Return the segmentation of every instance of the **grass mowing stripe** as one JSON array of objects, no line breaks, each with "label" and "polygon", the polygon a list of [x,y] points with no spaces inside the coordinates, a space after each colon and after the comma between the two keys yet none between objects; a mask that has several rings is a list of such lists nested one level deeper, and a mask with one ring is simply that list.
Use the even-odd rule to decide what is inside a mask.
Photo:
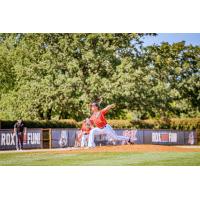
[{"label": "grass mowing stripe", "polygon": [[200,152],[163,152],[153,153],[149,152],[145,153],[140,152],[125,152],[121,153],[113,152],[83,153],[69,154],[64,154],[45,152],[35,153],[29,154],[31,153],[21,152],[23,153],[4,154],[0,154],[0,165],[29,166],[52,166],[50,165],[57,166],[71,166],[69,165],[76,166],[107,166],[115,166],[119,165],[126,166],[148,166],[164,165],[162,166],[170,165],[174,166],[181,165],[190,165],[188,166],[196,165],[200,165]]}]

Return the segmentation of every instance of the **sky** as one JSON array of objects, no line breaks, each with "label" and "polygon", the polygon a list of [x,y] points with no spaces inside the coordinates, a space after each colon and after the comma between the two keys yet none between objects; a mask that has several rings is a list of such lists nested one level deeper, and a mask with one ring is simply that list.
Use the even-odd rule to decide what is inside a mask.
[{"label": "sky", "polygon": [[164,41],[165,42],[167,42],[171,44],[176,42],[185,41],[186,43],[186,45],[191,45],[189,44],[196,45],[200,46],[200,33],[158,33],[158,35],[154,37],[150,36],[148,36],[144,37],[144,46],[146,46],[156,44],[160,44]]}]

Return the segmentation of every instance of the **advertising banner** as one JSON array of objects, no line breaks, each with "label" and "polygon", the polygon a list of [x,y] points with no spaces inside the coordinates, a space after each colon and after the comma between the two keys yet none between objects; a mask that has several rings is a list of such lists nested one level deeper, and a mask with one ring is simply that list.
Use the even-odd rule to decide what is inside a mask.
[{"label": "advertising banner", "polygon": [[188,132],[184,132],[184,141],[186,145],[192,145],[197,144],[197,136],[196,132],[192,131]]},{"label": "advertising banner", "polygon": [[[41,136],[42,138],[42,133],[41,129],[25,129],[23,136],[23,143],[24,149],[38,148],[42,148],[42,143]],[[16,135],[14,134],[12,129],[0,129],[0,150],[15,150],[16,148]]]},{"label": "advertising banner", "polygon": [[26,130],[24,134],[24,148],[42,148],[42,129],[36,128],[30,128],[26,129]]},{"label": "advertising banner", "polygon": [[7,150],[16,149],[16,137],[13,132],[13,130],[7,129],[0,129],[0,149],[3,150]]},{"label": "advertising banner", "polygon": [[167,130],[143,130],[143,134],[144,144],[157,144],[176,145],[180,145],[197,144],[197,137],[195,132],[193,131],[185,131]]},{"label": "advertising banner", "polygon": [[[125,129],[115,129],[115,133],[120,136],[128,136],[130,139],[131,143],[138,144],[150,144],[171,145],[184,145],[192,144],[190,145],[197,144],[196,132],[192,131],[184,131],[162,130],[145,130]],[[52,147],[60,148],[61,147],[76,146],[80,146],[81,138],[81,131],[77,129],[52,129]],[[94,138],[95,143],[97,146],[104,145],[119,145],[123,144],[123,141],[118,141],[114,143],[113,142],[112,138],[110,138],[105,134],[99,134],[101,135],[96,135]]]},{"label": "advertising banner", "polygon": [[141,130],[143,133],[143,143],[146,144],[152,144],[152,131],[154,130]]},{"label": "advertising banner", "polygon": [[68,129],[52,129],[51,132],[52,135],[51,136],[52,142],[51,140],[52,144],[52,148],[61,148],[68,147]]},{"label": "advertising banner", "polygon": [[76,133],[78,130],[79,129],[69,128],[68,131],[68,146],[70,147],[74,147],[75,145]]},{"label": "advertising banner", "polygon": [[52,142],[51,140],[52,144],[52,148],[60,148],[71,147],[75,146],[75,141],[77,129],[73,129],[65,128],[61,129],[59,128],[57,129],[52,129],[51,136]]},{"label": "advertising banner", "polygon": [[143,132],[139,130],[133,129],[118,129],[114,131],[119,135],[126,136],[130,138],[130,142],[133,143],[138,144],[142,144],[143,142]]},{"label": "advertising banner", "polygon": [[164,132],[158,131],[160,132],[154,131],[152,133],[152,143],[166,144],[170,143],[169,144],[173,143],[177,144],[178,140],[178,138],[177,133],[173,132],[169,132],[165,131]]}]

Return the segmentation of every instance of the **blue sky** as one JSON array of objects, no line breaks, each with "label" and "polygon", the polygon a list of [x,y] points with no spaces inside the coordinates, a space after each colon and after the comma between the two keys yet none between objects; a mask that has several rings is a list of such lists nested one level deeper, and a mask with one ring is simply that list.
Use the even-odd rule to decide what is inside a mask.
[{"label": "blue sky", "polygon": [[165,42],[167,42],[171,44],[176,42],[185,41],[187,46],[188,45],[192,44],[193,45],[199,45],[200,47],[200,33],[158,33],[158,35],[154,37],[150,36],[148,36],[144,37],[144,46],[146,46],[154,44],[160,44],[164,41]]}]

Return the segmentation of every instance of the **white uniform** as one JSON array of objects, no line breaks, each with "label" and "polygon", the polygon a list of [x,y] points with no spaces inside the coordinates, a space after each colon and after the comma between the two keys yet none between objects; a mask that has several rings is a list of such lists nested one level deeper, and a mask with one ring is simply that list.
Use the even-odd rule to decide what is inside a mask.
[{"label": "white uniform", "polygon": [[81,140],[81,147],[83,147],[87,146],[88,133],[87,135],[85,134],[83,134]]},{"label": "white uniform", "polygon": [[129,137],[125,136],[118,136],[113,129],[108,123],[104,128],[101,128],[103,129],[97,127],[92,129],[90,132],[88,142],[88,147],[94,147],[96,146],[94,140],[94,136],[97,135],[106,134],[108,138],[113,140],[114,141],[128,141],[129,139]]}]

